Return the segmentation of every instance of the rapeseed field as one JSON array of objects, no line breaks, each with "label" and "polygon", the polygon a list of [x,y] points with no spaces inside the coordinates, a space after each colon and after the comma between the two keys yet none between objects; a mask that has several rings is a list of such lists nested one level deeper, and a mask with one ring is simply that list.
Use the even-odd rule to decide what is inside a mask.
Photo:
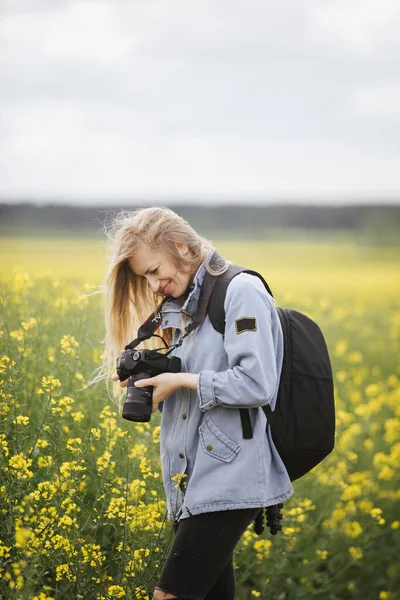
[{"label": "rapeseed field", "polygon": [[[160,414],[153,414],[150,423],[136,424],[123,420],[116,405],[108,397],[105,381],[85,388],[101,359],[104,330],[101,287],[106,261],[106,247],[101,241],[63,238],[39,240],[33,237],[1,239],[0,302],[0,598],[6,600],[122,599],[150,600],[172,537],[171,525],[166,519],[159,456]],[[277,305],[302,311],[318,322],[326,338],[334,372],[336,409],[336,442],[334,452],[311,472],[294,483],[295,493],[284,505],[283,531],[272,537],[268,530],[258,537],[249,526],[235,553],[237,599],[290,600],[305,598],[381,600],[399,598],[400,502],[400,364],[399,357],[400,299],[399,248],[356,245],[350,241],[292,242],[288,238],[272,242],[213,243],[220,253],[236,263],[259,270],[270,284]]]}]

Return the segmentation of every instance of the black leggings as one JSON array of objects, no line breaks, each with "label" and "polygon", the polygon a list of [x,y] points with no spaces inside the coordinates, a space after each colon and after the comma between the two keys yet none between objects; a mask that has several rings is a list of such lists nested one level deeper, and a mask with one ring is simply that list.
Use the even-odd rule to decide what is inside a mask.
[{"label": "black leggings", "polygon": [[159,581],[156,587],[163,591],[174,595],[180,600],[235,600],[235,580],[233,564],[233,552],[244,531],[256,516],[260,509],[255,507],[249,509],[229,510],[206,513],[183,519],[178,523],[174,523],[175,537],[172,547],[167,558]]}]

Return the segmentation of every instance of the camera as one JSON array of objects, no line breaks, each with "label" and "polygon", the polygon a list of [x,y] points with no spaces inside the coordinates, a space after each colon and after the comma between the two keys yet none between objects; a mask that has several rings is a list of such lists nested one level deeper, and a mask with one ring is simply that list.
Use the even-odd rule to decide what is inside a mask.
[{"label": "camera", "polygon": [[162,373],[168,372],[177,373],[181,372],[181,359],[178,357],[169,357],[155,350],[145,350],[127,349],[117,359],[117,373],[121,382],[128,378],[127,393],[122,412],[122,417],[131,421],[142,422],[146,422],[150,421],[152,410],[152,404],[153,386],[148,386],[141,388],[135,388],[135,381],[156,376]]}]

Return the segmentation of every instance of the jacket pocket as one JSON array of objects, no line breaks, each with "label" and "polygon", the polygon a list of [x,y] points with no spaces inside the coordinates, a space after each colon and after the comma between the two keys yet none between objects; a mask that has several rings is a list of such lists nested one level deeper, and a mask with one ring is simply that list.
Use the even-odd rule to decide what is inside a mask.
[{"label": "jacket pocket", "polygon": [[203,449],[206,454],[228,463],[232,461],[235,456],[239,453],[241,447],[223,433],[214,423],[210,416],[206,415],[202,423],[199,428],[199,432]]}]

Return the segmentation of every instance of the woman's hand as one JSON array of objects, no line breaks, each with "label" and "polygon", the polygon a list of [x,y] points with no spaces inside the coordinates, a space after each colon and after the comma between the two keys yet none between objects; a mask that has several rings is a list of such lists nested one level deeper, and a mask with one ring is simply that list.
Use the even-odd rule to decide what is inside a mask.
[{"label": "woman's hand", "polygon": [[[145,379],[138,380],[134,385],[138,388],[149,386],[153,386],[153,394],[152,399],[153,403],[152,412],[155,412],[158,408],[159,403],[166,399],[182,385],[180,381],[180,373],[163,373],[157,376]],[[120,387],[127,387],[128,382],[128,378],[125,380],[120,382]],[[112,375],[112,381],[118,381],[119,377],[117,373]]]},{"label": "woman's hand", "polygon": [[[120,382],[120,387],[124,388],[127,387],[128,382],[128,378],[126,378],[126,379]],[[119,379],[119,377],[117,373],[113,373],[111,377],[113,381],[118,381]],[[125,352],[125,349],[121,349],[121,354],[122,356]],[[146,348],[140,348],[139,346],[138,350],[143,350]]]},{"label": "woman's hand", "polygon": [[[120,382],[120,387],[126,387],[128,383],[128,378],[123,381]],[[119,379],[119,377],[117,373],[114,373],[111,378],[112,378],[113,381],[118,381]]]},{"label": "woman's hand", "polygon": [[[180,387],[185,387],[195,390],[197,389],[199,376],[198,374],[184,373],[163,373],[157,376],[145,379],[138,380],[135,384],[137,388],[148,386],[153,386],[153,403],[152,412],[155,412],[158,408],[159,403],[165,400]],[[129,379],[127,379],[119,383],[121,387],[126,387]],[[118,374],[114,373],[112,376],[113,381],[119,380]]]},{"label": "woman's hand", "polygon": [[174,373],[166,372],[153,377],[139,380],[135,382],[135,386],[138,388],[149,386],[153,386],[152,407],[152,412],[157,411],[159,403],[165,400],[173,393],[182,386],[182,382],[181,373]]}]

